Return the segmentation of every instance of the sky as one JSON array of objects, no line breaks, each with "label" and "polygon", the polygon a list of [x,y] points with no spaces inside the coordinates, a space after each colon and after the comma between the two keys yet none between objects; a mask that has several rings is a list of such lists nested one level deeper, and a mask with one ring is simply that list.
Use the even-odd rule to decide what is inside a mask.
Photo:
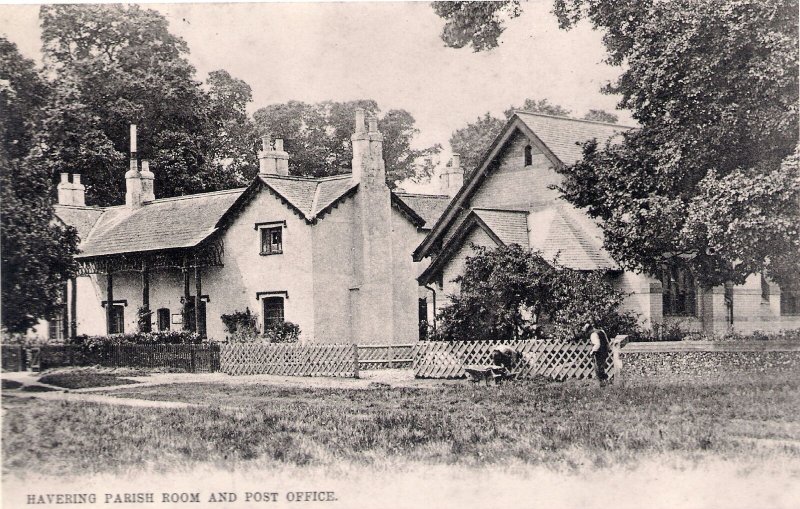
[{"label": "sky", "polygon": [[[591,108],[614,111],[618,98],[599,93],[602,86],[618,76],[622,69],[604,64],[605,51],[600,34],[584,22],[570,31],[559,30],[550,1],[523,2],[523,15],[508,22],[499,48],[475,54],[470,48],[446,48],[439,36],[445,21],[436,16],[428,2],[216,3],[146,4],[168,18],[171,32],[185,39],[190,49],[189,60],[197,68],[199,80],[205,80],[209,71],[224,69],[253,87],[251,112],[266,105],[294,100],[309,102],[332,100],[375,99],[383,111],[399,108],[407,110],[415,117],[420,133],[414,144],[419,148],[440,142],[445,148],[444,159],[450,156],[448,142],[451,133],[487,112],[500,116],[509,106],[522,104],[525,98],[546,99],[570,109],[574,116],[582,116]],[[41,60],[37,5],[0,5],[0,32],[16,43],[25,57]],[[628,112],[617,112],[621,123],[631,123]]]}]

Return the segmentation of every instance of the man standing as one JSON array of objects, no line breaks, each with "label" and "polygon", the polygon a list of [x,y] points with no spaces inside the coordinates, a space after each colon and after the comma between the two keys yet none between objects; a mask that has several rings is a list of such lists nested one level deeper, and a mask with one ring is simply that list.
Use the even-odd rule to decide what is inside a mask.
[{"label": "man standing", "polygon": [[609,343],[608,338],[604,330],[598,328],[592,324],[588,323],[584,325],[583,330],[590,333],[589,337],[592,344],[592,348],[591,352],[594,359],[595,375],[601,385],[609,378],[605,371],[609,350]]}]

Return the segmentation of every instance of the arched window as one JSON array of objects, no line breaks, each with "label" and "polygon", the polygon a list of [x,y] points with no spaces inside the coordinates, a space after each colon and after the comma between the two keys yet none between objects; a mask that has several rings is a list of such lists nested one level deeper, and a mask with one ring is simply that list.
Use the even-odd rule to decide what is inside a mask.
[{"label": "arched window", "polygon": [[532,165],[532,147],[531,145],[527,145],[524,150],[524,166],[528,166]]}]

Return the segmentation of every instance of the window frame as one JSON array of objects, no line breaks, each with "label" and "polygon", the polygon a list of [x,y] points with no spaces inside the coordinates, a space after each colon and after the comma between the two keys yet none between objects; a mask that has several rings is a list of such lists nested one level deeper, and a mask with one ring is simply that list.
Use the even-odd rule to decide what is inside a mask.
[{"label": "window frame", "polygon": [[[263,297],[261,306],[262,310],[262,332],[266,332],[268,329],[268,325],[279,324],[285,322],[285,298],[281,296],[270,295]],[[276,321],[273,317],[268,319],[268,311],[267,307],[269,303],[280,303],[279,307],[280,313],[279,312],[280,319]]]},{"label": "window frame", "polygon": [[696,318],[698,314],[697,284],[692,274],[686,269],[675,267],[664,267],[661,272],[660,279],[662,286],[662,316],[669,317]]},{"label": "window frame", "polygon": [[111,334],[125,334],[125,315],[124,311],[125,307],[123,304],[112,304],[112,330]]},{"label": "window frame", "polygon": [[53,313],[52,318],[48,322],[48,339],[59,341],[63,341],[66,337],[66,332],[64,329],[64,316],[65,314],[63,309],[59,309]]},{"label": "window frame", "polygon": [[531,144],[529,144],[524,147],[524,165],[525,167],[532,166],[533,162],[533,152],[532,150],[533,148]]},{"label": "window frame", "polygon": [[[159,332],[167,331],[171,331],[171,313],[169,308],[160,308],[156,310],[157,320],[157,328]],[[161,326],[166,323],[166,328]],[[165,319],[162,324],[162,318],[166,318]]]},{"label": "window frame", "polygon": [[[259,226],[259,243],[260,247],[259,252],[261,256],[268,256],[272,255],[283,254],[284,250],[284,246],[283,225],[273,223],[272,225],[267,225]],[[272,242],[272,234],[277,233],[280,237],[277,248],[274,247],[276,244]],[[265,237],[269,236],[269,243],[265,242]]]}]

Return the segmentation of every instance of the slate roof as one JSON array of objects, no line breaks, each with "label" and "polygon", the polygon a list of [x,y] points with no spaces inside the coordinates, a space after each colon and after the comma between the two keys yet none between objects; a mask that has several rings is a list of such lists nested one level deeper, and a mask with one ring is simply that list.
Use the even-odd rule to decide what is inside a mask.
[{"label": "slate roof", "polygon": [[246,189],[229,190],[156,200],[137,209],[120,206],[106,208],[81,246],[82,253],[77,258],[166,249],[191,247],[196,245],[206,238],[216,230],[218,222]]},{"label": "slate roof", "polygon": [[[137,209],[120,206],[104,208],[88,207],[56,206],[56,214],[64,223],[75,226],[82,240],[80,258],[85,258],[126,253],[194,247],[221,227],[222,220],[247,190],[262,184],[279,197],[287,205],[310,224],[322,217],[335,205],[357,189],[358,184],[353,182],[350,173],[337,176],[313,179],[289,176],[260,176],[251,187],[156,200]],[[450,198],[440,196],[403,193],[406,216],[419,227],[428,220],[434,223]],[[424,216],[415,213],[419,207]],[[394,195],[393,200],[401,199]]]},{"label": "slate roof", "polygon": [[56,216],[63,222],[68,225],[75,227],[77,231],[78,235],[81,240],[86,239],[97,221],[104,212],[104,209],[97,207],[85,207],[61,205],[54,206]]},{"label": "slate roof", "polygon": [[493,209],[473,209],[473,211],[496,236],[506,245],[517,244],[523,247],[528,247],[527,211],[521,211],[503,210]]},{"label": "slate roof", "polygon": [[420,216],[425,222],[423,229],[431,229],[446,208],[451,198],[446,195],[434,195],[420,194],[401,192],[392,193],[399,198]]},{"label": "slate roof", "polygon": [[541,251],[543,256],[548,260],[558,256],[558,262],[565,267],[580,270],[620,270],[619,266],[603,247],[603,235],[599,227],[594,221],[579,210],[567,204],[559,205],[529,214],[528,221],[530,227],[529,244],[531,248]]},{"label": "slate roof", "polygon": [[522,111],[515,111],[516,114],[550,150],[564,165],[571,165],[582,159],[582,150],[579,144],[595,138],[602,143],[620,133],[632,129],[631,127],[584,120],[538,114]]}]

